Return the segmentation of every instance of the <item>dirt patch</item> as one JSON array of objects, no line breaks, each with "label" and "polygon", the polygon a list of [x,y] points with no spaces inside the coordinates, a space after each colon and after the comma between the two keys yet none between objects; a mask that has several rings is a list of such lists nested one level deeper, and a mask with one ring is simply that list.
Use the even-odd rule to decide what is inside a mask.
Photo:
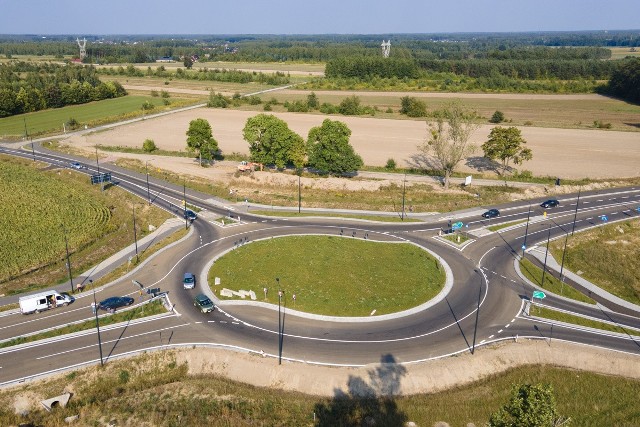
[{"label": "dirt patch", "polygon": [[[531,171],[535,175],[578,179],[586,177],[595,178],[620,178],[640,176],[640,138],[637,133],[591,130],[534,128],[524,127],[522,133],[535,157],[519,168]],[[224,153],[236,153],[248,154],[248,145],[241,135],[247,119],[259,113],[251,111],[200,108],[137,122],[93,134],[73,136],[66,140],[71,146],[84,147],[92,151],[95,145],[141,147],[144,139],[151,138],[161,150],[186,151],[186,132],[192,119],[201,118],[208,120],[213,129],[213,134]],[[287,123],[291,129],[305,138],[312,127],[319,126],[325,118],[344,121],[352,132],[350,141],[356,152],[360,154],[367,165],[384,166],[389,158],[393,158],[400,167],[411,166],[418,147],[425,140],[427,129],[425,121],[399,120],[292,113],[273,113]],[[484,124],[471,136],[471,141],[478,145],[485,141],[492,127]],[[471,157],[460,164],[460,172],[478,172],[473,166],[475,158]]]}]

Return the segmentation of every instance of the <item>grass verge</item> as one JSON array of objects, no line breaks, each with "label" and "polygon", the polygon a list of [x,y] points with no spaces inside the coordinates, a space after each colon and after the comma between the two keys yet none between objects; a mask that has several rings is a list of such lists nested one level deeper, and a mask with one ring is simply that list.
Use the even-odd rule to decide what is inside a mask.
[{"label": "grass verge", "polygon": [[640,330],[616,325],[585,318],[580,316],[570,314],[535,305],[532,305],[530,309],[530,315],[560,322],[568,323],[586,327],[598,329],[606,331],[627,334],[640,334]]},{"label": "grass verge", "polygon": [[461,244],[471,239],[466,235],[464,234],[448,234],[450,235],[445,235],[441,237],[456,244]]},{"label": "grass verge", "polygon": [[421,220],[413,218],[405,217],[404,220],[400,217],[396,216],[370,215],[363,214],[357,215],[342,214],[334,213],[336,214],[321,212],[303,212],[299,213],[297,212],[269,210],[251,210],[249,213],[258,215],[278,217],[316,217],[339,218],[347,218],[365,220],[383,222],[421,222]]},{"label": "grass verge", "polygon": [[[567,241],[564,266],[571,271],[592,282],[608,292],[634,304],[640,305],[640,239],[640,221],[635,210],[630,220],[598,227],[569,236]],[[558,239],[550,244],[551,254],[558,260],[562,259],[565,239]],[[626,209],[631,208],[636,209],[638,205],[629,205]]]},{"label": "grass verge", "polygon": [[525,277],[543,290],[547,290],[555,294],[578,301],[590,304],[595,304],[596,302],[570,286],[561,282],[550,274],[544,274],[544,284],[542,281],[543,271],[526,258],[520,260],[520,270]]},{"label": "grass verge", "polygon": [[520,220],[518,221],[514,221],[487,227],[487,229],[494,232],[502,229],[516,225],[527,222],[526,220]]},{"label": "grass verge", "polygon": [[[166,312],[161,300],[156,300],[151,302],[129,310],[121,312],[116,312],[115,314],[98,317],[99,326],[105,326],[122,322],[130,321],[136,319]],[[8,341],[0,343],[0,348],[4,348],[44,339],[73,333],[95,328],[96,324],[94,319],[71,325],[32,335],[14,338]]]},{"label": "grass verge", "polygon": [[[253,290],[260,301],[278,304],[278,290],[284,290],[283,306],[299,310],[319,314],[337,316],[364,316],[386,314],[408,309],[423,303],[436,296],[444,286],[445,274],[437,260],[424,250],[414,245],[402,243],[385,243],[339,236],[295,236],[264,240],[241,246],[216,261],[208,274],[209,283],[213,284],[216,277],[221,278],[221,286],[234,290]],[[306,268],[292,268],[292,266],[306,266]]]}]

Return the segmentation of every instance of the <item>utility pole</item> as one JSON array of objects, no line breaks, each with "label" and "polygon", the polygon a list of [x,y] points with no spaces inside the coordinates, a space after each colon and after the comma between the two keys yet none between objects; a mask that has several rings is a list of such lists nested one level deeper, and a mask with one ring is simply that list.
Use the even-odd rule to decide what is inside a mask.
[{"label": "utility pole", "polygon": [[74,290],[73,285],[72,274],[70,260],[68,245],[68,241],[66,231],[64,224],[61,224],[63,231],[65,241],[66,257],[66,261],[70,283],[71,293],[73,294]]},{"label": "utility pole", "polygon": [[563,293],[563,282],[564,284],[563,270],[565,259],[566,250],[567,242],[569,235],[570,234],[566,233],[565,241],[564,243],[563,254],[561,264],[560,276],[561,286],[561,296]]}]

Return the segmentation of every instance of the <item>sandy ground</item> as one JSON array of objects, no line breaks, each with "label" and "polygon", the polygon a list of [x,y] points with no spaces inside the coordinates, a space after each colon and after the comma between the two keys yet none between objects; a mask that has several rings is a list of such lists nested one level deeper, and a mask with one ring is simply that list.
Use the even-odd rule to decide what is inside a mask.
[{"label": "sandy ground", "polygon": [[[546,175],[567,178],[619,178],[640,176],[640,134],[633,132],[619,132],[595,130],[558,129],[522,127],[522,133],[535,158],[519,167],[531,171],[536,175]],[[248,143],[242,139],[242,130],[248,119],[258,112],[202,108],[138,122],[110,130],[82,136],[73,136],[67,140],[72,146],[92,148],[96,145],[116,145],[140,148],[145,138],[153,139],[158,147],[164,150],[186,150],[186,132],[192,119],[201,118],[208,120],[212,127],[214,136],[224,154],[234,152],[248,154]],[[393,158],[400,167],[415,164],[414,157],[418,152],[417,146],[426,140],[427,127],[424,121],[382,119],[294,113],[273,113],[288,123],[290,128],[305,138],[312,127],[319,126],[325,118],[344,121],[352,131],[350,142],[367,165],[384,166],[389,158]],[[481,150],[459,167],[462,172],[478,170],[474,165],[482,169]],[[486,140],[492,126],[483,125],[472,136],[471,141],[479,145]]]},{"label": "sandy ground", "polygon": [[[374,364],[359,368],[338,368],[283,361],[279,366],[277,359],[223,350],[195,349],[178,351],[178,360],[188,362],[190,372],[196,374],[205,372],[221,375],[234,380],[255,385],[322,396],[335,396],[340,393],[362,396],[373,391],[379,395],[410,395],[420,393],[433,393],[474,382],[519,366],[530,365],[548,365],[636,379],[640,379],[640,356],[610,351],[598,348],[556,341],[519,339],[518,342],[511,341],[477,349],[474,355],[468,352],[452,357],[405,365],[396,360],[393,364]],[[352,381],[357,377],[362,381]],[[354,388],[353,384],[361,384]]]}]

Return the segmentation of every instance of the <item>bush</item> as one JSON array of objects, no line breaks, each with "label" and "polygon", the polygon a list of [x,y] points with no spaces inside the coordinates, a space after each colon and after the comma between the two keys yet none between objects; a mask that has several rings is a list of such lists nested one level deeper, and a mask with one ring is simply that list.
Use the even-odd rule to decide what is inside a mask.
[{"label": "bush", "polygon": [[169,92],[168,92],[164,90],[162,90],[161,93],[161,97],[164,98],[169,98],[170,96]]},{"label": "bush", "polygon": [[594,121],[594,127],[598,128],[599,129],[611,129],[612,126],[611,123],[605,123],[600,120],[596,120],[598,121]]},{"label": "bush", "polygon": [[80,123],[74,118],[72,116],[66,123],[66,127],[71,130],[74,130],[79,128],[80,127]]},{"label": "bush", "polygon": [[264,111],[272,111],[272,108],[270,103],[266,103],[263,108]]},{"label": "bush", "polygon": [[211,108],[227,108],[230,102],[229,100],[220,93],[215,94],[211,93],[207,106]]},{"label": "bush", "polygon": [[495,111],[489,121],[491,123],[500,123],[504,121],[505,121],[505,117],[503,113],[500,111]]},{"label": "bush", "polygon": [[159,95],[158,91],[156,90],[151,90],[151,96],[154,97],[158,97]]},{"label": "bush", "polygon": [[389,158],[386,163],[385,168],[389,170],[395,170],[397,165],[396,166],[396,162],[393,158]]},{"label": "bush", "polygon": [[408,116],[409,117],[423,117],[427,116],[427,111],[426,104],[422,101],[414,97],[408,96],[401,98],[401,106],[400,113]]},{"label": "bush", "polygon": [[149,152],[149,153],[157,150],[158,149],[155,143],[152,139],[146,139],[143,143],[142,148],[145,152]]},{"label": "bush", "polygon": [[262,101],[260,97],[253,95],[248,98],[248,103],[251,105],[258,105],[262,103]]},{"label": "bush", "polygon": [[329,103],[324,103],[320,106],[319,111],[324,114],[336,114],[339,112],[338,107],[335,106]]},{"label": "bush", "polygon": [[156,106],[152,103],[148,101],[145,101],[142,105],[142,110],[146,111],[153,110],[155,107]]},{"label": "bush", "polygon": [[352,96],[345,98],[340,104],[339,108],[339,112],[344,115],[360,115],[360,100],[358,96],[352,95]]}]

